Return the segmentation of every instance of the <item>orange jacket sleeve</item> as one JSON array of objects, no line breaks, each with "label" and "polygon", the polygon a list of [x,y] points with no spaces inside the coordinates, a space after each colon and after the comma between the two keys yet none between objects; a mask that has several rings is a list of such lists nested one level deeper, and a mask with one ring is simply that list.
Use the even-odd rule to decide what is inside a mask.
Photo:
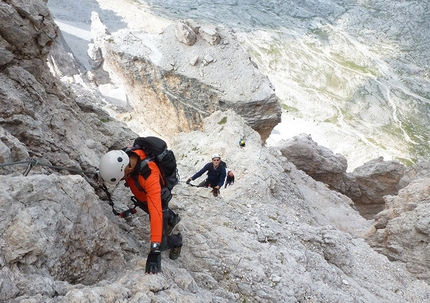
[{"label": "orange jacket sleeve", "polygon": [[148,164],[151,170],[151,174],[149,176],[146,180],[140,175],[138,181],[146,193],[146,199],[148,207],[150,218],[150,222],[151,242],[161,242],[162,239],[163,221],[162,205],[161,196],[160,173],[158,168],[155,163],[149,162]]}]

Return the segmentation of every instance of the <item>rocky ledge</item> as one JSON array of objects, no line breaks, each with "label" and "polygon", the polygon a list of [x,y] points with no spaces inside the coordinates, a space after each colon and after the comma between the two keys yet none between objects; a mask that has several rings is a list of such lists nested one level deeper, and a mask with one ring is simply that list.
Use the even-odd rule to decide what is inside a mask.
[{"label": "rocky ledge", "polygon": [[[198,24],[191,21],[184,21],[168,26],[161,34],[151,34],[141,31],[130,31],[129,29],[111,34],[105,30],[96,30],[97,34],[94,44],[98,54],[103,54],[103,62],[98,68],[120,77],[124,82],[130,102],[139,118],[151,123],[156,132],[172,134],[201,128],[203,119],[218,110],[231,109],[244,118],[249,125],[260,134],[263,141],[268,138],[272,130],[281,121],[281,108],[273,87],[267,76],[262,74],[236,39],[233,32],[224,28]],[[105,28],[97,16],[93,14],[92,28]]]}]

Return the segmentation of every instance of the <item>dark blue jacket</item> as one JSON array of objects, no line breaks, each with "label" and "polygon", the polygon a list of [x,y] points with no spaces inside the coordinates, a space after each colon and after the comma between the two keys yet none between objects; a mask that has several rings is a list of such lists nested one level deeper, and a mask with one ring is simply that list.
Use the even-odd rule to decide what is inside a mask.
[{"label": "dark blue jacket", "polygon": [[213,187],[218,185],[220,188],[223,186],[226,175],[226,171],[225,164],[221,163],[220,164],[217,169],[214,169],[213,164],[211,163],[207,163],[203,168],[190,178],[194,180],[198,178],[202,175],[204,174],[204,172],[208,171],[207,176],[207,183],[213,186]]}]

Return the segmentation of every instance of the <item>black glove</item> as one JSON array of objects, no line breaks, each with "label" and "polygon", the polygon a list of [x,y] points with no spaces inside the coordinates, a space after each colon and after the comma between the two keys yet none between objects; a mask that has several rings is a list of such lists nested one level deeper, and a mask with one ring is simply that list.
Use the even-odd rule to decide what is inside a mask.
[{"label": "black glove", "polygon": [[186,182],[186,184],[190,184],[190,183],[192,180],[190,177]]},{"label": "black glove", "polygon": [[161,272],[161,254],[160,250],[151,250],[151,252],[149,254],[147,259],[145,272],[148,274],[156,274],[159,272]]}]

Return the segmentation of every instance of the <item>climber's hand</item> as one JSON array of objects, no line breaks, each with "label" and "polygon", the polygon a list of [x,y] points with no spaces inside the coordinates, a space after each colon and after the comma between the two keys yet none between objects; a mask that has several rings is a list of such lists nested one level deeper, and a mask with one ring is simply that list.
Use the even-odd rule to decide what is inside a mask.
[{"label": "climber's hand", "polygon": [[146,264],[146,268],[145,270],[146,274],[156,274],[160,272],[161,272],[161,252],[158,250],[151,250],[151,251],[148,255],[147,261]]}]

